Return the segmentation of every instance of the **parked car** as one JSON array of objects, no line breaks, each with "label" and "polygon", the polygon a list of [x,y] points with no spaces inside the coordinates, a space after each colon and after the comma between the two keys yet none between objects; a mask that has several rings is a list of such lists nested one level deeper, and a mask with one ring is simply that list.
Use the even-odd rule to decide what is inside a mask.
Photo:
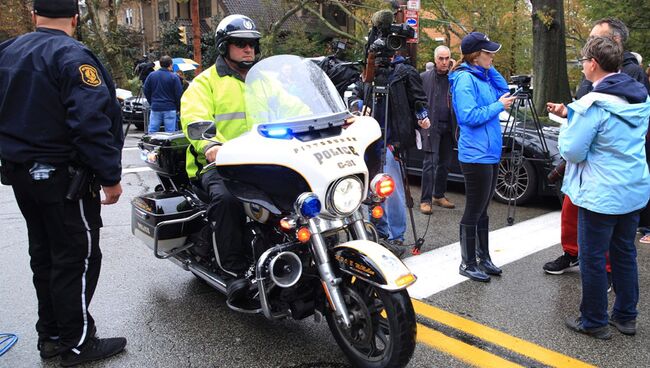
[{"label": "parked car", "polygon": [[148,119],[145,115],[149,110],[149,104],[144,96],[132,96],[125,99],[122,107],[122,111],[123,119],[125,123],[129,123],[133,125],[140,130],[144,130],[145,124],[145,118]]},{"label": "parked car", "polygon": [[[548,183],[547,175],[561,160],[557,144],[559,132],[559,127],[543,127],[542,130],[549,152],[548,158],[545,157],[543,146],[535,129],[530,129],[532,124],[529,120],[527,129],[524,130],[520,122],[515,132],[515,149],[519,150],[523,141],[523,158],[520,166],[516,164],[517,160],[512,153],[512,137],[508,136],[504,137],[502,160],[499,166],[497,182],[494,197],[499,202],[506,203],[511,200],[516,200],[516,204],[523,204],[538,196],[557,196],[559,191],[555,184]],[[421,176],[422,168],[423,152],[416,149],[409,150],[407,166],[409,174]],[[464,180],[457,157],[457,145],[454,141],[454,150],[456,154],[452,155],[452,159],[448,181],[464,182]],[[502,131],[505,127],[508,113],[502,114],[501,119]],[[518,166],[518,170],[513,170],[513,165]],[[561,185],[561,180],[556,184]]]}]

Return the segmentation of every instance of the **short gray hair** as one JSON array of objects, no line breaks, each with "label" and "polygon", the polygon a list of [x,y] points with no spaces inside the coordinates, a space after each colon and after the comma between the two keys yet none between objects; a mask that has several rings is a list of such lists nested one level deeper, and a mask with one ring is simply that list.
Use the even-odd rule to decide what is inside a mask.
[{"label": "short gray hair", "polygon": [[608,24],[610,28],[611,32],[614,37],[619,37],[623,45],[625,45],[629,37],[629,30],[625,24],[625,23],[618,19],[610,17],[606,17],[596,21],[593,25],[600,25],[604,23]]},{"label": "short gray hair", "polygon": [[437,47],[436,47],[434,51],[434,58],[438,58],[437,57],[440,52],[441,51],[445,50],[449,52],[451,55],[451,53],[450,49],[446,46],[445,45],[441,45]]},{"label": "short gray hair", "polygon": [[435,65],[434,64],[433,62],[427,62],[425,65],[425,70],[428,71],[433,70]]}]

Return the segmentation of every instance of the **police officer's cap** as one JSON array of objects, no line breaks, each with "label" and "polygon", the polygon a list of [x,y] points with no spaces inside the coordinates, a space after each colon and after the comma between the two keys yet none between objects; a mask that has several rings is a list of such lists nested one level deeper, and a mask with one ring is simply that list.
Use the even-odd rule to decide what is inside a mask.
[{"label": "police officer's cap", "polygon": [[33,7],[35,15],[51,18],[67,18],[72,17],[78,14],[78,0],[33,0]]}]

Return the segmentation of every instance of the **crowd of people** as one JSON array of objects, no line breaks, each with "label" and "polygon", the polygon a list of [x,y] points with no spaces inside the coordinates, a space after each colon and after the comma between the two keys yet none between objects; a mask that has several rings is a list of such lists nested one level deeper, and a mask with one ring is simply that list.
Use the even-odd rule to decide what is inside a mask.
[{"label": "crowd of people", "polygon": [[[123,141],[121,118],[111,77],[93,53],[72,38],[79,17],[76,0],[35,0],[33,18],[37,30],[0,44],[0,64],[9,66],[0,71],[0,91],[3,99],[0,126],[0,150],[3,183],[11,185],[29,231],[29,252],[38,302],[37,347],[44,360],[60,355],[62,366],[70,366],[118,354],[127,345],[124,338],[96,338],[94,321],[88,311],[98,278],[102,255],[99,247],[100,205],[116,203],[120,195],[121,152]],[[549,102],[547,111],[569,119],[560,131],[559,150],[567,163],[563,182],[562,235],[563,256],[543,266],[545,271],[555,274],[579,265],[582,276],[582,299],[579,316],[566,320],[568,328],[601,339],[611,338],[609,323],[625,335],[635,335],[639,293],[635,241],[638,225],[649,226],[647,208],[650,186],[646,150],[650,107],[648,79],[635,56],[623,50],[629,33],[622,22],[610,18],[596,22],[580,58],[584,76],[575,101],[567,105]],[[434,60],[421,75],[398,52],[387,67],[391,99],[372,106],[387,140],[374,148],[385,158],[381,169],[400,179],[400,153],[416,145],[418,129],[424,154],[420,211],[430,216],[433,205],[452,210],[456,205],[444,197],[454,138],[458,143],[458,157],[465,180],[465,207],[459,227],[461,258],[459,274],[483,283],[504,272],[490,258],[488,206],[495,188],[502,147],[502,136],[498,115],[513,104],[505,78],[493,67],[494,56],[502,46],[481,32],[470,32],[460,43],[461,61],[453,62],[450,49],[442,45],[434,50]],[[161,56],[160,69],[142,78],[144,94],[152,105],[149,132],[177,130],[178,111],[183,132],[193,120],[215,120],[222,143],[248,132],[253,126],[245,119],[244,79],[260,55],[260,34],[250,17],[230,14],[217,25],[216,40],[219,55],[215,63],[183,88],[183,80],[173,73],[171,57]],[[220,143],[190,140],[187,156],[188,175],[209,194],[208,216],[215,227],[221,262],[228,274],[228,304],[244,310],[260,308],[242,296],[247,283],[242,277],[249,265],[242,251],[242,228],[245,218],[242,206],[227,190],[217,170],[205,169],[219,154]],[[384,204],[386,214],[376,226],[380,236],[401,246],[406,229],[405,190],[399,179],[396,193]],[[349,104],[361,111],[371,102],[370,83],[360,81]],[[77,173],[89,172],[95,180],[83,182],[80,191],[70,194],[68,188]],[[19,101],[35,91],[7,91],[18,86],[41,89],[41,98]],[[608,316],[607,297],[609,278],[616,295],[613,311]]]}]

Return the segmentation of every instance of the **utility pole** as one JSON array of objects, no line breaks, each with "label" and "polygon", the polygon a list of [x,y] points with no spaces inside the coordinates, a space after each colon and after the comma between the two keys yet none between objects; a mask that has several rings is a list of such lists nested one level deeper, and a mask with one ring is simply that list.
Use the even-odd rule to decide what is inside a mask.
[{"label": "utility pole", "polygon": [[200,19],[199,16],[199,0],[191,0],[191,19],[192,23],[193,45],[193,60],[197,62],[199,65],[196,70],[196,74],[201,73],[202,69],[201,41]]},{"label": "utility pole", "polygon": [[400,23],[406,23],[416,30],[415,38],[407,40],[407,52],[413,66],[417,68],[417,52],[419,25],[419,20],[420,0],[402,0],[395,2],[400,6],[397,10],[395,22]]}]

